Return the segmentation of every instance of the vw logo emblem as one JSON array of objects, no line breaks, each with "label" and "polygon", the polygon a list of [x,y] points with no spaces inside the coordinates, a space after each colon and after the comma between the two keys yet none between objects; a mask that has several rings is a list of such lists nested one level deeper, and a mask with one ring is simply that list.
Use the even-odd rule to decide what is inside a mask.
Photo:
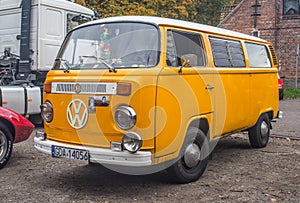
[{"label": "vw logo emblem", "polygon": [[69,123],[72,127],[76,129],[80,129],[84,127],[86,125],[88,118],[88,110],[85,104],[82,100],[78,99],[73,99],[68,105],[66,113],[67,115],[67,119]]},{"label": "vw logo emblem", "polygon": [[77,95],[78,94],[81,92],[81,85],[77,83],[76,85],[75,83],[74,90]]}]

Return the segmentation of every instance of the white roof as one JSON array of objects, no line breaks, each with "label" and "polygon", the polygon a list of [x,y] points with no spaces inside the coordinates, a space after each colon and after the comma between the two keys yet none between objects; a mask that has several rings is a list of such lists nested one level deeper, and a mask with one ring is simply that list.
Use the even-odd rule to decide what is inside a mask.
[{"label": "white roof", "polygon": [[181,27],[185,28],[198,30],[210,33],[220,33],[227,36],[232,36],[256,41],[265,42],[267,42],[266,41],[260,38],[245,34],[220,28],[214,27],[212,26],[195,23],[185,21],[166,18],[149,16],[119,16],[117,17],[113,17],[101,19],[89,22],[81,25],[80,27],[87,25],[97,24],[101,23],[120,22],[124,22],[128,21],[133,22],[144,22],[153,24],[158,26],[161,25],[168,25],[177,27]]},{"label": "white roof", "polygon": [[[32,5],[36,5],[40,3],[40,4],[65,10],[79,13],[89,15],[94,15],[94,14],[92,10],[78,4],[76,4],[66,0],[30,0],[32,1]],[[0,0],[0,10],[2,10],[20,8],[21,4],[21,0]]]},{"label": "white roof", "polygon": [[62,9],[69,11],[77,12],[82,14],[93,15],[94,15],[94,12],[92,10],[78,4],[70,2],[71,1],[63,0],[39,0],[41,4]]}]

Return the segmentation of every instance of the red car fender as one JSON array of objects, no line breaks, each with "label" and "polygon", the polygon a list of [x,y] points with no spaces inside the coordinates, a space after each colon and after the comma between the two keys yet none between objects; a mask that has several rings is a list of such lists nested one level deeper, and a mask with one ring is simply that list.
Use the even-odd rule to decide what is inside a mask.
[{"label": "red car fender", "polygon": [[14,135],[13,133],[14,139],[14,143],[17,143],[25,140],[29,138],[34,129],[34,125],[29,121],[25,118],[19,114],[11,110],[7,109],[3,107],[0,107],[0,118],[1,120],[5,120],[11,124],[13,126],[14,130]]}]

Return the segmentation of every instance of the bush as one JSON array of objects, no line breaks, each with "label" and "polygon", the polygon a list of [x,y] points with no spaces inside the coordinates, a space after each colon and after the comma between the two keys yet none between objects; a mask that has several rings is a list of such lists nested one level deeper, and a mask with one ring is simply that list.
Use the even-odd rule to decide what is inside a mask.
[{"label": "bush", "polygon": [[291,88],[288,88],[284,89],[284,97],[285,99],[290,98],[300,98],[300,89]]}]

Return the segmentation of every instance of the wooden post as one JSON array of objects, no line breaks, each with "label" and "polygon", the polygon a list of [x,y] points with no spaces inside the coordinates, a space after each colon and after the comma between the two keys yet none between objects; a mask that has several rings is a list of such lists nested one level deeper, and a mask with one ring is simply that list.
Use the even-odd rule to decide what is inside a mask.
[{"label": "wooden post", "polygon": [[295,85],[296,90],[298,87],[298,75],[299,61],[299,44],[297,44],[296,53],[296,70]]}]

